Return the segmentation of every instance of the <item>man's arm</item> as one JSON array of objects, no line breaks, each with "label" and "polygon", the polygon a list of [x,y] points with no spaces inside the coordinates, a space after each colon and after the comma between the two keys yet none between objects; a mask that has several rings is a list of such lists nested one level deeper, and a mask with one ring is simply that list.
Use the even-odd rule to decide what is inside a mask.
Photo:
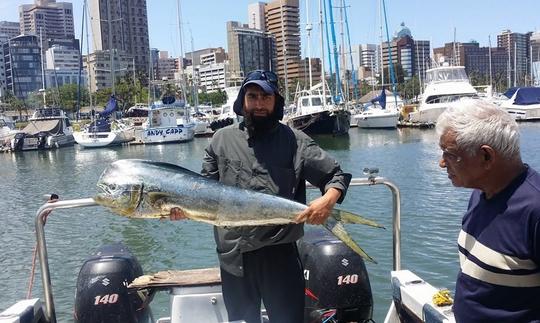
[{"label": "man's arm", "polygon": [[334,206],[341,196],[342,192],[338,189],[332,187],[327,190],[324,195],[310,202],[308,208],[298,215],[294,222],[298,223],[305,222],[316,225],[324,223],[331,213]]},{"label": "man's arm", "polygon": [[307,209],[296,218],[296,222],[306,222],[312,224],[322,224],[330,215],[335,204],[340,203],[344,198],[351,179],[351,175],[342,171],[336,160],[331,157],[310,138],[306,136],[304,139],[305,148],[303,150],[302,157],[304,160],[304,176],[306,180],[320,189],[323,195],[310,203]]}]

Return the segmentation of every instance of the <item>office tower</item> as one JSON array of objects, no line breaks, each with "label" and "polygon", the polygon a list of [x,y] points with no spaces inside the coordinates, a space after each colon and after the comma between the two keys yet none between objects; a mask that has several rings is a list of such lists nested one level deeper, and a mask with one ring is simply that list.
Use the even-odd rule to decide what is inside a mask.
[{"label": "office tower", "polygon": [[249,28],[263,30],[265,30],[265,3],[261,2],[256,2],[258,3],[249,4],[248,7],[248,24]]},{"label": "office tower", "polygon": [[40,43],[37,36],[33,35],[22,35],[11,39],[3,45],[4,60],[6,77],[6,88],[17,97],[21,99],[26,99],[29,93],[39,90],[42,86],[41,57]]},{"label": "office tower", "polygon": [[73,16],[73,7],[72,3],[66,2],[56,2],[56,0],[35,0],[34,4],[28,4],[19,6],[20,27],[20,33],[41,36],[44,40],[67,39],[71,40],[75,39]]},{"label": "office tower", "polygon": [[[107,50],[110,48],[119,52],[123,55],[132,56],[135,60],[135,64],[136,70],[148,73],[149,65],[149,45],[148,24],[146,0],[90,0],[90,11],[95,48],[95,50]],[[109,31],[111,35],[111,39],[109,41]]]},{"label": "office tower", "polygon": [[[421,79],[424,79],[425,70],[429,69],[430,65],[429,55],[430,49],[430,42],[425,40],[414,40],[411,31],[402,22],[401,28],[390,42],[389,45],[387,41],[382,43],[382,63],[384,70],[385,84],[391,80],[389,73],[390,57],[391,53],[395,74],[397,71],[397,65],[401,66],[405,80],[409,80],[414,76],[420,74]],[[395,76],[398,77],[397,73]]]},{"label": "office tower", "polygon": [[247,26],[235,21],[229,21],[227,24],[227,30],[228,52],[230,63],[230,71],[236,75],[245,74],[252,70],[259,69],[270,70],[274,69],[273,55],[274,51],[274,46],[273,37],[268,33],[264,31],[256,29],[252,29]]}]

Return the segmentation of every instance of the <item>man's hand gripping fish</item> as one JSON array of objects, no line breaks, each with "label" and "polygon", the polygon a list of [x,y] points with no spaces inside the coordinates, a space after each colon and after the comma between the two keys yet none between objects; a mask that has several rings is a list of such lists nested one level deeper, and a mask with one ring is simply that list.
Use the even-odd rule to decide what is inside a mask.
[{"label": "man's hand gripping fish", "polygon": [[[180,208],[188,218],[218,226],[252,226],[277,225],[291,223],[308,206],[297,202],[276,196],[222,184],[176,165],[167,163],[132,159],[115,161],[103,172],[98,182],[98,193],[94,199],[99,204],[109,208],[116,213],[131,218],[159,218],[168,217],[172,208]],[[361,256],[370,261],[375,262],[347,233],[341,223],[357,223],[382,228],[379,224],[373,221],[342,210],[334,209],[323,226]]]}]

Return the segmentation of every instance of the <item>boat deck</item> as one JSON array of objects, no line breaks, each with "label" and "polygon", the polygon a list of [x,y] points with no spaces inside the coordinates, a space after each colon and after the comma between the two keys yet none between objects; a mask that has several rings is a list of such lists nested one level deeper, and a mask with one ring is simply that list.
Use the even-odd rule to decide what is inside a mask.
[{"label": "boat deck", "polygon": [[140,276],[133,281],[128,287],[130,289],[167,289],[173,287],[201,286],[221,284],[220,270],[217,268],[210,268],[176,271],[170,270],[158,272],[154,274]]}]

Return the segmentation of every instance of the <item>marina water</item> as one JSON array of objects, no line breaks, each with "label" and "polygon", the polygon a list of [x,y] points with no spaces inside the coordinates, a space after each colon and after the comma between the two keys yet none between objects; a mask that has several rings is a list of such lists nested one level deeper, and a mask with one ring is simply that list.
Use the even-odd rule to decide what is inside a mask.
[{"label": "marina water", "polygon": [[[438,167],[439,150],[437,133],[432,129],[363,130],[352,128],[347,137],[316,137],[316,141],[340,162],[344,170],[352,173],[354,177],[363,177],[362,170],[366,167],[377,167],[380,171],[379,175],[387,178],[400,188],[402,200],[402,268],[412,270],[438,288],[448,288],[453,291],[458,265],[456,241],[462,215],[466,208],[470,190],[452,187],[444,169]],[[103,169],[117,159],[136,158],[174,163],[199,172],[204,149],[210,138],[197,138],[192,142],[180,144],[147,146],[128,146],[104,149],[86,150],[76,146],[57,150],[11,154],[0,154],[0,255],[0,311],[25,297],[30,276],[33,250],[35,245],[34,224],[36,210],[45,202],[44,194],[55,193],[62,199],[75,199],[91,197],[96,193],[95,185]],[[146,274],[171,269],[188,269],[218,266],[211,226],[193,221],[145,220],[131,220],[115,215],[100,206],[68,210],[57,210],[49,218],[45,228],[55,304],[59,323],[72,321],[76,280],[81,263],[101,245],[121,241],[136,255]],[[367,264],[374,296],[374,321],[382,322],[391,300],[389,273],[392,268],[392,199],[390,191],[383,185],[351,187],[343,204],[337,207],[375,219],[388,229],[382,230],[347,224],[349,232],[369,254],[377,260],[379,264]],[[522,154],[525,161],[538,170],[540,166],[540,124],[520,124],[522,139]],[[168,316],[168,295],[160,292],[152,303],[155,318]],[[37,268],[32,297],[43,297],[41,280]],[[317,196],[318,191],[309,191],[310,200]]]}]

